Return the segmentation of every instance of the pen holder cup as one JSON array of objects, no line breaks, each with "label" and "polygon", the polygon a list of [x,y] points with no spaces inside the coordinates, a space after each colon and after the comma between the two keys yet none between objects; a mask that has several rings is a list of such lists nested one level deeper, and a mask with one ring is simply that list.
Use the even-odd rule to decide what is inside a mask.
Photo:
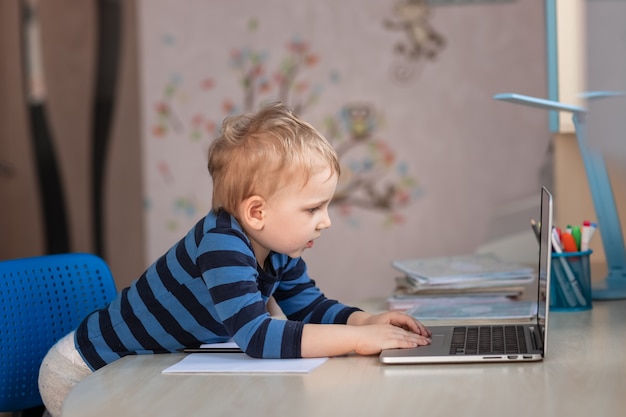
[{"label": "pen holder cup", "polygon": [[591,276],[590,269],[590,257],[592,250],[581,252],[552,253],[551,266],[551,280],[550,309],[556,311],[574,311],[587,310],[592,308]]}]

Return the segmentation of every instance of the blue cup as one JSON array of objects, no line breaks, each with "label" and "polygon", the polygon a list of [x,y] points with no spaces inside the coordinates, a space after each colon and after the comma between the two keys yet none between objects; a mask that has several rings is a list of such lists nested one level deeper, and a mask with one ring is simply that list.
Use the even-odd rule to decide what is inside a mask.
[{"label": "blue cup", "polygon": [[550,309],[557,311],[574,311],[587,310],[592,308],[591,276],[590,269],[590,257],[592,250],[581,252],[574,252],[552,253],[551,266],[551,282]]}]

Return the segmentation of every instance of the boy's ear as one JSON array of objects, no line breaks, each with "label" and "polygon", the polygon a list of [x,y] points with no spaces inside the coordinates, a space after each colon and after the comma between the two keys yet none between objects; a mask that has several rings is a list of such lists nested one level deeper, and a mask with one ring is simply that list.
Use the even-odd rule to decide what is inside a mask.
[{"label": "boy's ear", "polygon": [[243,201],[241,205],[241,220],[249,227],[255,230],[260,230],[264,227],[266,203],[264,198],[255,194]]}]

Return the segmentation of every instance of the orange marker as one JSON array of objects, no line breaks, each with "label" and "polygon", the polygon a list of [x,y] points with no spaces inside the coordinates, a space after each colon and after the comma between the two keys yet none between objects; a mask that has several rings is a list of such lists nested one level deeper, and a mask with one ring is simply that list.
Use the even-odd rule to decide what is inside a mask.
[{"label": "orange marker", "polygon": [[561,241],[564,252],[577,252],[578,248],[575,240],[571,233],[566,232],[562,232],[561,235]]}]

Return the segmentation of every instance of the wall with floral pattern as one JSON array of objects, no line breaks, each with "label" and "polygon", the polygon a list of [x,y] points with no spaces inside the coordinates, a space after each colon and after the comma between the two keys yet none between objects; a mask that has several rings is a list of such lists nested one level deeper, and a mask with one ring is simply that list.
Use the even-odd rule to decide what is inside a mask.
[{"label": "wall with floral pattern", "polygon": [[[539,189],[550,177],[550,154],[547,112],[524,111],[492,99],[493,94],[510,91],[536,96],[546,96],[544,3],[531,0],[488,2],[451,2],[356,0],[264,0],[145,0],[139,1],[143,163],[148,262],[155,259],[187,232],[210,209],[211,183],[206,167],[206,151],[225,116],[255,109],[267,101],[280,100],[290,105],[300,116],[318,128],[334,144],[340,156],[343,174],[330,211],[334,224],[305,256],[311,274],[328,296],[350,301],[392,292],[395,273],[390,264],[393,259],[470,253],[494,233],[494,215],[499,207],[539,196]],[[522,217],[507,226],[507,233],[528,229],[528,217]]]}]

